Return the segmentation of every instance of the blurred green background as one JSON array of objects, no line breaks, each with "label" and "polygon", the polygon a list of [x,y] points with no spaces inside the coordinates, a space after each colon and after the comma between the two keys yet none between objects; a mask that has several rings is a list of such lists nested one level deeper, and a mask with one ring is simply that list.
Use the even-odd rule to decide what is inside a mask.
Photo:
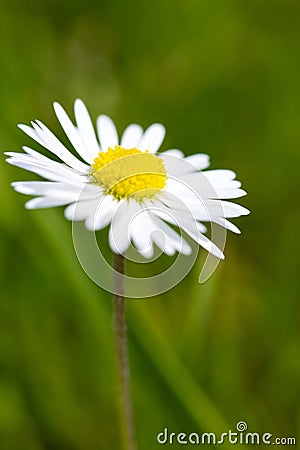
[{"label": "blurred green background", "polygon": [[[167,426],[170,431],[201,432],[234,430],[237,420],[247,421],[250,431],[269,432],[276,436],[295,436],[300,428],[300,407],[299,200],[300,86],[299,29],[300,3],[295,0],[229,0],[223,1],[191,0],[113,1],[3,0],[0,6],[1,69],[0,74],[0,133],[2,150],[19,151],[24,144],[36,146],[14,126],[37,118],[45,122],[59,137],[64,137],[52,111],[53,100],[60,101],[71,115],[75,97],[85,100],[93,119],[102,112],[111,115],[122,131],[129,122],[139,122],[145,127],[156,120],[167,125],[167,136],[162,148],[179,147],[188,153],[205,152],[211,154],[212,168],[233,168],[249,194],[241,203],[253,211],[251,216],[235,221],[243,230],[242,236],[228,235],[225,260],[205,285],[197,284],[198,265],[181,284],[165,295],[149,300],[132,300],[127,303],[132,390],[139,450],[160,449],[155,436]],[[1,202],[0,225],[1,262],[0,346],[0,450],[106,450],[120,448],[115,395],[111,297],[93,284],[81,269],[72,246],[71,224],[64,220],[62,208],[27,212],[24,208],[25,197],[12,191],[10,181],[38,178],[6,164],[2,154],[0,169]]]}]

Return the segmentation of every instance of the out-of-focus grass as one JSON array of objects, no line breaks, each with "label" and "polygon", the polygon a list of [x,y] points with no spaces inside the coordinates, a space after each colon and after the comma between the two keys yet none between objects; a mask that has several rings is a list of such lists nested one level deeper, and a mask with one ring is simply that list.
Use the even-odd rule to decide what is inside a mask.
[{"label": "out-of-focus grass", "polygon": [[[213,167],[227,167],[235,169],[250,195],[241,202],[252,210],[252,215],[237,222],[243,231],[242,236],[228,236],[225,261],[205,285],[197,284],[199,267],[195,267],[186,279],[169,293],[150,300],[131,300],[128,305],[129,338],[134,411],[140,450],[158,447],[155,435],[165,427],[176,432],[228,431],[239,420],[245,420],[252,431],[270,432],[275,436],[293,436],[300,427],[299,297],[298,181],[299,155],[299,4],[293,0],[206,2],[169,2],[165,0],[150,2],[44,2],[3,1],[0,7],[1,28],[0,114],[1,144],[2,150],[17,150],[24,144],[35,145],[15,128],[15,124],[40,118],[64,139],[51,108],[51,101],[60,100],[70,113],[76,96],[85,100],[93,117],[102,112],[110,114],[122,128],[134,120],[145,126],[154,121],[163,122],[169,131],[163,148],[176,146],[190,153],[202,151],[211,154]],[[0,447],[9,450],[105,450],[119,447],[114,381],[110,296],[93,285],[83,272],[73,250],[70,224],[64,220],[62,210],[25,211],[24,197],[13,192],[9,185],[12,180],[35,178],[29,174],[5,164],[1,156],[0,173],[0,243],[1,247],[0,360]]]}]

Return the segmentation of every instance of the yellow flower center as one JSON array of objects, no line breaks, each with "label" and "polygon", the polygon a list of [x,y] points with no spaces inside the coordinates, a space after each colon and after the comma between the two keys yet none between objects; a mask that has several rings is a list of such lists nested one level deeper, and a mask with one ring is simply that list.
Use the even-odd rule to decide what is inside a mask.
[{"label": "yellow flower center", "polygon": [[119,200],[132,197],[138,201],[155,196],[166,184],[166,170],[162,159],[148,152],[141,151],[135,148],[129,150],[117,145],[113,148],[108,148],[108,152],[100,152],[94,160],[92,167],[93,171],[92,175],[97,184],[103,187],[106,194],[110,194]]}]

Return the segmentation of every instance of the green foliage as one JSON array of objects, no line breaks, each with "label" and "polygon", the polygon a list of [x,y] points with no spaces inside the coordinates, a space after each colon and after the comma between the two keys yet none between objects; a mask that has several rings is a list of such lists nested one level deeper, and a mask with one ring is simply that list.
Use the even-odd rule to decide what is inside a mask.
[{"label": "green foliage", "polygon": [[[230,0],[225,2],[155,0],[151,2],[125,1],[5,1],[0,4],[1,25],[0,120],[2,150],[18,150],[25,144],[37,147],[14,127],[38,117],[65,140],[51,108],[52,101],[59,100],[71,114],[74,98],[82,97],[94,118],[100,112],[110,114],[122,130],[131,121],[146,126],[155,121],[165,123],[168,133],[164,148],[179,147],[187,153],[206,152],[211,155],[213,168],[226,167],[235,169],[250,195],[241,202],[252,210],[252,215],[237,222],[243,231],[242,236],[228,236],[225,261],[205,285],[197,284],[199,267],[195,267],[184,281],[170,292],[152,300],[132,300],[127,303],[133,402],[140,450],[159,448],[155,436],[166,427],[175,432],[225,431],[244,419],[252,431],[269,432],[276,436],[295,436],[299,423],[300,369],[298,196],[300,96],[299,83],[299,3],[293,0],[257,1]],[[119,448],[118,427],[115,398],[110,296],[93,285],[81,269],[72,246],[71,228],[60,210],[25,211],[23,196],[14,193],[9,185],[10,181],[34,178],[29,174],[5,164],[1,155],[0,173],[1,205],[0,223],[1,267],[0,340],[0,448],[4,450],[103,450]]]}]

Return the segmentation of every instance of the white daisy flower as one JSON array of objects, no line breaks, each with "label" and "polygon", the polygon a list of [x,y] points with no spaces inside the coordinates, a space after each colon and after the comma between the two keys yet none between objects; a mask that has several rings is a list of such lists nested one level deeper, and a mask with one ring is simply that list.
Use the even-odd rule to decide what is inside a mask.
[{"label": "white daisy flower", "polygon": [[209,165],[209,157],[205,154],[197,154],[186,157],[180,150],[174,149],[157,153],[165,137],[165,127],[157,123],[151,125],[144,131],[138,124],[131,124],[125,130],[120,140],[114,123],[108,116],[100,115],[97,119],[97,134],[84,103],[77,98],[74,107],[76,126],[59,103],[54,103],[55,113],[65,133],[78,156],[74,156],[58,138],[39,119],[31,123],[32,127],[25,125],[19,125],[20,129],[42,146],[57,157],[61,162],[55,161],[28,147],[23,147],[24,153],[7,152],[9,163],[35,173],[49,181],[19,181],[11,184],[18,193],[37,196],[26,203],[26,208],[31,209],[52,207],[66,205],[65,217],[70,220],[84,220],[87,229],[94,231],[110,225],[109,236],[109,243],[113,252],[123,254],[132,243],[144,257],[152,257],[154,243],[167,254],[172,256],[176,251],[186,254],[191,252],[190,246],[170,225],[176,225],[200,245],[219,258],[224,258],[222,251],[204,235],[206,228],[202,222],[212,222],[239,234],[240,230],[227,219],[250,213],[246,208],[226,200],[245,196],[246,192],[240,188],[242,184],[235,179],[235,173],[229,170],[205,170]]}]

